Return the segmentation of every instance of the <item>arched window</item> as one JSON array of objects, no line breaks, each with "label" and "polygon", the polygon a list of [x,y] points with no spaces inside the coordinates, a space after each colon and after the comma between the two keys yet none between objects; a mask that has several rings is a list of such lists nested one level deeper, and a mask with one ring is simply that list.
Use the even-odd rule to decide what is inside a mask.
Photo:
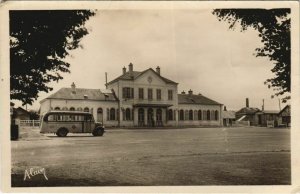
[{"label": "arched window", "polygon": [[78,110],[76,111],[82,111],[82,108],[80,107],[76,109]]},{"label": "arched window", "polygon": [[210,110],[207,110],[207,120],[210,120]]},{"label": "arched window", "polygon": [[75,111],[75,108],[74,107],[70,107],[69,111],[70,110],[71,111]]},{"label": "arched window", "polygon": [[184,120],[184,111],[181,109],[179,112],[179,120]]},{"label": "arched window", "polygon": [[202,120],[202,111],[200,110],[198,110],[198,120]]},{"label": "arched window", "polygon": [[102,122],[103,124],[103,109],[102,108],[98,108],[97,111],[97,120],[98,122]]},{"label": "arched window", "polygon": [[184,120],[189,120],[189,111],[187,110],[185,110],[185,116]]},{"label": "arched window", "polygon": [[115,114],[115,110],[116,109],[112,108],[110,110],[110,120],[115,120],[116,119]]},{"label": "arched window", "polygon": [[87,107],[85,107],[84,110],[84,112],[89,112],[89,108]]},{"label": "arched window", "polygon": [[194,110],[194,120],[198,120],[198,111],[196,110]]},{"label": "arched window", "polygon": [[219,113],[217,109],[215,112],[215,120],[219,120]]},{"label": "arched window", "polygon": [[128,107],[125,111],[125,120],[128,120],[126,121],[131,120],[131,112],[129,108]]},{"label": "arched window", "polygon": [[69,109],[67,107],[63,107],[62,110],[64,110],[64,111]]},{"label": "arched window", "polygon": [[174,110],[170,109],[168,111],[168,120],[173,120],[173,111]]},{"label": "arched window", "polygon": [[193,120],[193,110],[189,110],[189,120]]},{"label": "arched window", "polygon": [[55,107],[54,110],[60,110],[60,107]]}]

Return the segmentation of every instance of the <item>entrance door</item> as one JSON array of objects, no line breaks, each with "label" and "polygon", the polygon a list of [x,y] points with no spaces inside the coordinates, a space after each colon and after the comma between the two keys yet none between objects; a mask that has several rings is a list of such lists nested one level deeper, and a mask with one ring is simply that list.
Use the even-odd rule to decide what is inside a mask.
[{"label": "entrance door", "polygon": [[154,121],[153,114],[153,110],[154,109],[150,108],[148,110],[147,117],[148,115],[147,119],[148,118],[147,122],[148,120],[148,126],[153,127],[154,127]]},{"label": "entrance door", "polygon": [[143,108],[139,108],[138,111],[138,126],[144,126],[144,109]]},{"label": "entrance door", "polygon": [[162,126],[162,110],[161,109],[157,109],[156,114],[156,125],[158,126]]}]

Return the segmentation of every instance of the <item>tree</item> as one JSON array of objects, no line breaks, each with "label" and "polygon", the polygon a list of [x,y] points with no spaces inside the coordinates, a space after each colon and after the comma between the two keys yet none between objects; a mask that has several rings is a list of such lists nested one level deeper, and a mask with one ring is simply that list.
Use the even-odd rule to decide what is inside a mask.
[{"label": "tree", "polygon": [[234,30],[237,24],[241,26],[241,31],[247,30],[250,26],[259,32],[259,37],[261,37],[261,41],[263,44],[263,48],[256,48],[256,57],[260,56],[267,57],[274,62],[274,66],[271,70],[275,76],[266,80],[265,83],[268,87],[268,88],[272,88],[275,92],[275,96],[280,96],[284,95],[281,101],[285,102],[290,98],[291,84],[291,80],[290,76],[291,72],[291,54],[290,31],[290,9],[284,9],[286,8],[282,9],[217,9],[213,11],[213,14],[217,16],[220,20],[226,21],[230,24],[229,28]]},{"label": "tree", "polygon": [[69,55],[69,51],[80,47],[79,43],[83,36],[87,35],[88,31],[84,26],[85,22],[96,13],[89,10],[46,10],[28,11],[21,10],[19,11],[9,11],[10,27],[10,95],[12,100],[18,100],[22,101],[23,105],[28,104],[32,104],[33,101],[36,100],[40,91],[48,92],[54,89],[46,85],[50,82],[62,80],[61,72],[70,72],[69,68],[70,64],[64,61],[65,57]]}]

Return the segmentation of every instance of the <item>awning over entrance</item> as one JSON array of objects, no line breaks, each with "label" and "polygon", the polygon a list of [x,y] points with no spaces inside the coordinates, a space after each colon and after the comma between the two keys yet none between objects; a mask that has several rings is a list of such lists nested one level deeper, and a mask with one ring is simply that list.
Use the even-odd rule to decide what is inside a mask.
[{"label": "awning over entrance", "polygon": [[134,104],[133,107],[145,107],[160,108],[166,108],[172,106],[172,104],[151,104],[141,103],[137,103],[139,104]]}]

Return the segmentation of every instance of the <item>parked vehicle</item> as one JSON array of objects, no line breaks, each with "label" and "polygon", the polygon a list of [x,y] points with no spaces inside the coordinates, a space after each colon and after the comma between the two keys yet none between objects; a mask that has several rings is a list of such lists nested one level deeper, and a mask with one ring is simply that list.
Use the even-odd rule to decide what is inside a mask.
[{"label": "parked vehicle", "polygon": [[53,133],[60,137],[65,137],[69,133],[92,133],[92,135],[97,136],[101,136],[105,133],[104,127],[101,123],[97,123],[94,119],[92,114],[87,112],[75,111],[50,111],[43,115],[41,119],[40,132],[41,133]]}]

